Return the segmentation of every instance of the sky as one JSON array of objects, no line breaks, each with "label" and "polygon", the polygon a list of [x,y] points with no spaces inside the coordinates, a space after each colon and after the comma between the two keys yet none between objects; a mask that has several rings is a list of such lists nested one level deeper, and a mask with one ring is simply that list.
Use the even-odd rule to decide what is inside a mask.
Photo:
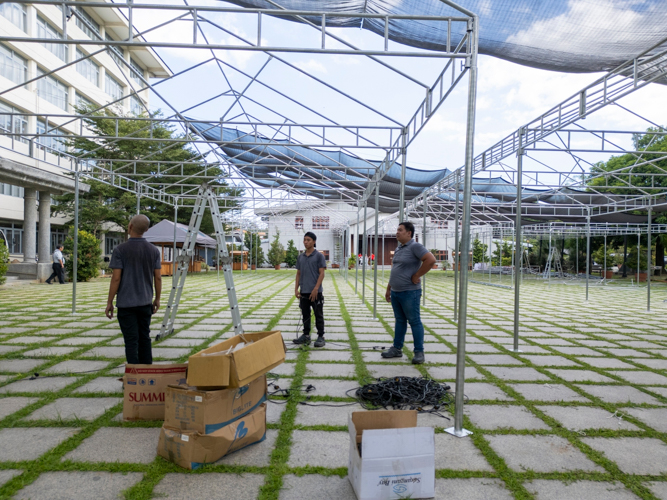
[{"label": "sky", "polygon": [[[344,55],[273,53],[273,57],[258,52],[215,50],[220,63],[212,62],[156,86],[150,105],[169,114],[169,105],[195,119],[218,121],[223,115],[228,122],[243,110],[231,95],[222,95],[231,88],[247,91],[242,103],[244,111],[261,121],[282,123],[288,118],[302,123],[321,124],[324,116],[340,124],[378,126],[406,124],[425,96],[424,88],[364,56]],[[522,43],[527,64],[534,64],[551,49],[556,64],[564,64],[559,54],[568,50],[577,65],[586,60],[592,67],[616,49],[617,40],[628,44],[628,33],[637,32],[637,22],[652,23],[665,18],[666,8],[656,11],[660,2],[635,0],[580,0],[541,2],[531,12],[529,0],[512,2],[524,24],[508,23],[507,0],[472,0],[464,3],[482,14],[481,50],[515,58]],[[480,55],[475,140],[476,155],[600,77],[604,73],[565,73],[521,65],[489,55]],[[464,77],[409,148],[408,166],[427,170],[461,167],[464,159],[467,83]],[[590,129],[643,131],[653,123],[665,125],[664,112],[667,107],[667,87],[654,84],[623,99],[621,103],[649,121],[613,105],[581,122]],[[238,13],[201,14],[217,25],[200,23],[209,43],[241,45],[241,39],[257,41],[257,15]],[[285,47],[319,47],[322,33],[312,27],[263,16],[261,44]],[[413,78],[431,86],[447,61],[439,58],[396,58],[387,61]],[[212,57],[200,33],[198,40],[203,49],[156,49],[159,54],[175,73]],[[359,47],[381,49],[384,41],[378,35],[358,28],[331,28],[330,33]],[[193,26],[191,20],[172,23],[146,36],[150,41],[192,41]],[[174,17],[179,13],[162,11],[134,12],[135,23],[143,30]],[[575,162],[567,155],[545,154],[542,158],[557,170],[569,170]],[[389,143],[388,132],[369,130],[365,135],[381,144]],[[380,150],[355,150],[358,155],[370,159],[382,159]],[[587,161],[608,160],[609,153],[581,155]],[[589,29],[585,36],[577,41],[572,22]],[[400,9],[409,7],[409,2],[396,0],[381,3]],[[332,139],[350,142],[350,134],[327,132]],[[315,136],[294,131],[294,136],[311,143]],[[390,50],[418,50],[390,42]],[[615,24],[624,33],[616,37],[607,33]],[[618,136],[615,140],[624,146],[630,146],[630,138]],[[327,47],[342,47],[340,43],[328,37]],[[202,5],[230,5],[206,0]],[[608,34],[607,49],[599,34]],[[195,105],[210,98],[204,106]],[[533,168],[544,168],[536,161]],[[377,8],[381,2],[370,3]]]}]

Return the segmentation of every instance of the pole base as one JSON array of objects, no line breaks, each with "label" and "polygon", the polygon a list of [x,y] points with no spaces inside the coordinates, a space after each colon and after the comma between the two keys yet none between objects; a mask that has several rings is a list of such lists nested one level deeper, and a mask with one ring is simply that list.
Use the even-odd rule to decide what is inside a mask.
[{"label": "pole base", "polygon": [[520,353],[525,352],[519,349],[513,349],[512,352]]},{"label": "pole base", "polygon": [[447,433],[460,438],[466,437],[473,434],[473,432],[462,428],[460,432],[456,432],[455,427],[450,427],[443,430]]}]

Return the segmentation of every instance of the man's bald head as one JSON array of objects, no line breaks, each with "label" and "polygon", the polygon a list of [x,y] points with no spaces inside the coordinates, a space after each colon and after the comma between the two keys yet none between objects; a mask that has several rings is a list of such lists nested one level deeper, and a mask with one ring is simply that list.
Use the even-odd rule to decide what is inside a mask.
[{"label": "man's bald head", "polygon": [[150,222],[147,216],[140,214],[135,216],[130,220],[129,227],[129,232],[138,235],[136,236],[141,236],[148,230],[150,226]]}]

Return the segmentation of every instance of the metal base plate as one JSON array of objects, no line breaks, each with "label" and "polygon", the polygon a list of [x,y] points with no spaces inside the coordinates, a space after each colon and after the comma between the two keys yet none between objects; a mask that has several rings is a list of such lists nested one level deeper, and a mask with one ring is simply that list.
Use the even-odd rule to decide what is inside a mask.
[{"label": "metal base plate", "polygon": [[460,432],[461,433],[456,432],[455,427],[452,427],[444,429],[444,431],[456,437],[466,437],[473,434],[473,432],[462,428]]},{"label": "metal base plate", "polygon": [[513,348],[512,352],[514,352],[518,353],[525,352],[519,349],[514,350]]}]

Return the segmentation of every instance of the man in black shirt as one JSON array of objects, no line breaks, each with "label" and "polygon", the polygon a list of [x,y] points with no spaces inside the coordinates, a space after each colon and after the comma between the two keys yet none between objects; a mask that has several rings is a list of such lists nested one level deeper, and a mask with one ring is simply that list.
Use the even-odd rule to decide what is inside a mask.
[{"label": "man in black shirt", "polygon": [[[128,241],[117,246],[111,257],[110,267],[113,271],[105,314],[109,319],[113,319],[113,300],[116,295],[117,317],[124,338],[126,359],[129,364],[152,364],[150,330],[151,316],[159,309],[162,283],[161,276],[161,261],[160,250],[142,237],[151,224],[146,215],[136,215],[130,221],[128,231],[130,237]],[[155,283],[155,299],[153,299],[153,283]]]}]

